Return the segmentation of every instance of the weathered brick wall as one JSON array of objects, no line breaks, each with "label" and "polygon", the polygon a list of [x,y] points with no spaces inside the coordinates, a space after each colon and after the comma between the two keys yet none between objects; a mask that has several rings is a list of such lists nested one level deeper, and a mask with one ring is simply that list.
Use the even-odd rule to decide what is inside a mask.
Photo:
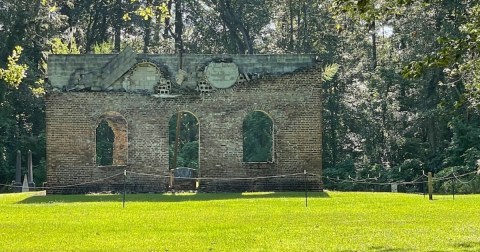
[{"label": "weathered brick wall", "polygon": [[[300,173],[305,169],[309,172],[321,175],[322,112],[321,89],[321,73],[317,67],[313,67],[308,70],[280,76],[273,76],[236,84],[233,88],[206,94],[190,94],[172,98],[157,98],[149,95],[123,92],[49,92],[46,97],[47,149],[47,172],[48,186],[56,187],[75,184],[79,186],[51,189],[49,193],[64,193],[123,189],[123,175],[102,182],[82,185],[83,183],[120,173],[124,170],[140,173],[155,174],[160,176],[128,175],[126,189],[139,192],[152,191],[164,191],[169,181],[161,176],[168,174],[168,121],[177,111],[189,111],[197,117],[200,124],[199,178],[223,178],[269,176]],[[115,112],[121,114],[128,122],[128,157],[126,166],[112,166],[100,167],[95,164],[95,131],[99,118],[107,112]],[[254,110],[261,110],[271,116],[274,122],[274,163],[243,163],[243,144],[242,127],[245,116]],[[208,191],[287,190],[304,190],[304,176],[296,177],[233,181],[227,180],[206,180],[200,182],[200,190]],[[309,178],[308,187],[312,190],[322,190],[321,178]]]}]

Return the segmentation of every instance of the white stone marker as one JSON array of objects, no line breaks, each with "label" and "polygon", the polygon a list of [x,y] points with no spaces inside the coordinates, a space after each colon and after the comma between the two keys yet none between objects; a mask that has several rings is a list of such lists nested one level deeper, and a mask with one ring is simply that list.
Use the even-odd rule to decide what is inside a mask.
[{"label": "white stone marker", "polygon": [[391,186],[391,190],[393,193],[397,193],[398,191],[398,184],[396,183],[392,183]]},{"label": "white stone marker", "polygon": [[29,192],[29,188],[28,183],[27,175],[25,174],[22,187],[22,192]]}]

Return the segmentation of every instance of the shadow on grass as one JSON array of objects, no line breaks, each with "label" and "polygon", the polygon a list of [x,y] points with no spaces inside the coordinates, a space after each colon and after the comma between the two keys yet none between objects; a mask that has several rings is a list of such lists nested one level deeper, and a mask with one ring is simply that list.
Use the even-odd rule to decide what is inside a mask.
[{"label": "shadow on grass", "polygon": [[[374,246],[369,248],[368,247],[368,251],[386,252],[404,252],[411,251],[401,248],[389,248],[378,246]],[[342,250],[342,252],[353,252],[358,250]]]},{"label": "shadow on grass", "polygon": [[458,250],[475,251],[479,251],[480,249],[480,242],[462,242],[454,245],[454,249]]},{"label": "shadow on grass", "polygon": [[406,252],[411,250],[407,250],[402,248],[387,248],[379,246],[375,246],[370,248],[369,249],[369,250],[381,252]]},{"label": "shadow on grass", "polygon": [[[281,198],[304,198],[306,194],[298,192],[264,192],[260,193],[188,193],[166,194],[126,194],[126,202],[173,202],[196,201],[232,200],[243,199],[258,199]],[[93,194],[91,195],[57,195],[37,196],[33,196],[18,202],[18,204],[58,203],[96,202],[121,202],[123,197],[121,194]],[[308,194],[308,198],[329,198],[328,192],[312,192]]]}]

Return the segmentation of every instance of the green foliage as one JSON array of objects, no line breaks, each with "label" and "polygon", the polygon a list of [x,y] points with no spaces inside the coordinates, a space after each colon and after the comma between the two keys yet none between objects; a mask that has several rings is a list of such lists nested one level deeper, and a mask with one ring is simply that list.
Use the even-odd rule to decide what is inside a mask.
[{"label": "green foliage", "polygon": [[[424,164],[420,159],[416,158],[414,159],[408,159],[404,160],[401,164],[394,168],[389,175],[390,182],[391,181],[408,181],[406,182],[414,181],[420,177],[420,175],[422,175],[424,171]],[[411,185],[413,186],[417,186],[417,189],[420,189],[418,184],[416,185]]]},{"label": "green foliage", "polygon": [[134,11],[128,12],[123,13],[122,18],[125,21],[131,21],[132,19],[131,14],[134,14],[143,19],[144,21],[148,21],[158,17],[157,22],[164,23],[166,19],[170,17],[170,12],[166,2],[164,2],[157,4],[151,4],[153,3],[148,1],[145,3],[139,3],[143,1],[132,0],[131,3],[138,6]]},{"label": "green foliage", "polygon": [[100,166],[105,166],[113,164],[113,145],[115,138],[114,132],[106,120],[102,120],[99,124],[96,129],[96,164]]},{"label": "green foliage", "polygon": [[[197,169],[199,166],[199,123],[195,116],[188,112],[180,112],[181,114],[180,130],[178,146],[177,161],[177,167],[187,167]],[[177,114],[176,114],[171,117],[169,124],[169,163],[171,168],[173,168],[173,161],[175,148],[176,136]]]},{"label": "green foliage", "polygon": [[[268,27],[271,23],[273,12],[274,1],[269,0],[231,1],[227,0],[213,1],[209,0],[199,4],[194,1],[185,1],[185,8],[184,13],[186,17],[185,23],[191,23],[197,28],[192,30],[190,36],[184,36],[184,41],[186,50],[207,53],[219,53],[250,54],[271,46],[267,42],[269,38]],[[254,43],[258,40],[258,44]],[[268,44],[263,46],[265,42]]]},{"label": "green foliage", "polygon": [[[169,15],[169,11],[166,3],[163,3],[157,6],[141,6],[136,10],[136,14],[140,16],[145,20],[149,20],[155,16],[160,16],[162,17],[161,22],[165,22],[164,21]],[[127,15],[129,14],[125,14],[128,16],[124,16],[124,19],[132,19]]]},{"label": "green foliage", "polygon": [[76,43],[75,39],[72,37],[70,37],[68,42],[63,42],[61,38],[56,37],[51,40],[49,44],[50,44],[51,48],[51,53],[56,54],[80,54],[80,50]]},{"label": "green foliage", "polygon": [[431,3],[436,1],[426,0],[417,1],[409,0],[384,1],[372,0],[331,0],[330,11],[340,16],[346,15],[355,21],[359,22],[361,20],[365,21],[367,25],[370,25],[378,20],[390,19],[394,19],[401,15],[405,14],[405,10],[415,4],[425,7]]},{"label": "green foliage", "polygon": [[104,43],[96,43],[93,47],[93,53],[96,54],[108,54],[112,53],[113,49],[113,45],[111,43],[107,42],[102,42]]},{"label": "green foliage", "polygon": [[471,171],[475,169],[477,164],[477,160],[480,160],[480,129],[478,126],[470,125],[458,120],[457,120],[449,124],[453,133],[452,139],[447,149],[446,157],[444,161],[444,165],[448,168],[454,166],[465,166],[470,167]]},{"label": "green foliage", "polygon": [[18,64],[18,61],[20,57],[23,50],[23,48],[17,45],[13,51],[11,56],[8,56],[8,59],[7,68],[5,69],[0,68],[0,80],[4,80],[7,84],[9,84],[14,87],[17,87],[26,76],[26,72],[28,68],[28,66],[24,64]]},{"label": "green foliage", "polygon": [[[17,45],[24,48],[20,61],[16,52],[11,65],[28,67],[28,74],[15,66],[10,79],[15,85],[0,80],[0,182],[9,182],[13,179],[16,149],[26,152],[30,147],[34,153],[34,164],[40,174],[45,174],[44,94],[47,53],[110,53],[120,51],[128,45],[138,52],[153,53],[175,53],[182,41],[184,51],[190,53],[315,53],[327,67],[324,71],[322,106],[323,150],[322,160],[325,174],[342,178],[378,177],[379,182],[413,179],[425,172],[448,173],[453,167],[467,171],[475,169],[480,149],[477,143],[480,126],[480,65],[478,55],[480,7],[475,1],[406,0],[384,1],[361,0],[329,1],[258,0],[246,1],[233,0],[179,1],[92,1],[53,0],[29,1],[4,0],[0,6],[0,65],[3,77],[9,65],[9,56]],[[177,165],[198,167],[198,124],[191,118],[183,118]],[[245,150],[248,160],[272,160],[271,146],[260,144],[254,129],[248,138],[254,143]],[[325,184],[336,189],[366,190],[362,187],[344,184]],[[169,150],[172,155],[175,130],[170,120]],[[179,26],[185,27],[179,35]]]},{"label": "green foliage", "polygon": [[439,179],[433,183],[434,187],[434,191],[438,193],[448,194],[452,194],[454,189],[456,194],[467,194],[480,193],[480,176],[475,173],[471,174],[472,172],[472,168],[467,166],[451,166],[444,169],[435,174],[435,177],[443,179]]},{"label": "green foliage", "polygon": [[[49,17],[45,14],[48,10],[40,5],[40,1],[19,1],[7,0],[1,2],[0,21],[0,66],[2,77],[0,81],[0,183],[9,184],[14,178],[15,172],[16,153],[19,149],[22,153],[22,166],[26,167],[28,149],[33,152],[33,169],[35,174],[34,179],[37,185],[41,185],[45,180],[45,161],[46,157],[45,134],[45,123],[44,112],[45,106],[40,83],[35,83],[45,77],[38,66],[43,57],[42,50],[48,51],[45,41],[47,40],[40,36],[49,36],[61,23],[57,17]],[[27,172],[25,167],[22,174]],[[0,185],[0,191],[4,190]]]},{"label": "green foliage", "polygon": [[339,66],[338,64],[330,64],[332,65],[328,65],[324,68],[322,76],[322,80],[327,81],[328,81],[332,80],[337,73],[338,72]]},{"label": "green foliage", "polygon": [[246,116],[243,123],[243,162],[273,162],[273,157],[272,155],[273,151],[273,121],[268,115],[261,111],[254,111]]},{"label": "green foliage", "polygon": [[323,176],[328,178],[324,180],[324,186],[332,190],[356,190],[354,189],[360,190],[355,183],[343,183],[338,181],[341,179],[346,179],[350,177],[355,176],[356,172],[354,160],[348,159],[331,167],[325,167],[323,171]]},{"label": "green foliage", "polygon": [[198,168],[199,156],[198,157],[199,151],[199,145],[198,141],[193,141],[189,142],[186,142],[182,147],[180,151],[179,155],[183,161],[182,163],[177,163],[179,167],[183,167]]},{"label": "green foliage", "polygon": [[458,99],[457,108],[465,104],[476,109],[480,103],[479,80],[480,82],[480,60],[478,56],[478,42],[480,38],[480,32],[478,28],[480,24],[480,4],[469,4],[468,2],[454,7],[457,9],[464,8],[461,12],[452,12],[451,17],[455,18],[456,33],[448,33],[444,36],[438,36],[437,41],[439,48],[432,53],[418,60],[413,61],[408,65],[405,66],[402,72],[404,76],[411,78],[417,78],[423,75],[428,69],[435,68],[443,68],[443,71],[448,78],[445,84],[457,89],[457,92],[461,90],[460,98]]},{"label": "green foliage", "polygon": [[[468,36],[462,30],[462,23],[477,18],[466,14],[473,5],[467,1],[428,1],[380,1],[333,1],[331,6],[341,44],[336,52],[338,59],[331,60],[343,66],[335,79],[324,84],[324,169],[333,175],[335,169],[350,171],[340,175],[361,179],[374,176],[381,182],[394,181],[411,181],[427,171],[441,172],[455,166],[472,167],[478,157],[475,143],[479,119],[477,111],[464,105],[472,104],[466,83],[454,66],[462,61],[465,40]],[[452,127],[459,121],[468,126],[460,135],[458,126]],[[468,140],[457,140],[463,134]],[[475,53],[469,52],[470,58],[476,58]],[[410,76],[405,75],[405,69],[410,72]],[[352,189],[345,185],[343,189]],[[347,163],[352,166],[342,167]],[[392,31],[386,32],[386,27]],[[417,77],[412,79],[404,77]]]}]

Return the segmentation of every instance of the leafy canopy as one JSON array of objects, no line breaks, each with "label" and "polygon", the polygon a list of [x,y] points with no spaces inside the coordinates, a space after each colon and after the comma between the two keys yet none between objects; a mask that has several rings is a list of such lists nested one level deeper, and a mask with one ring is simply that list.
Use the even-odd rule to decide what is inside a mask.
[{"label": "leafy canopy", "polygon": [[28,66],[24,64],[18,64],[19,59],[22,52],[23,48],[19,46],[16,46],[13,51],[11,56],[8,57],[8,59],[7,68],[5,69],[0,68],[0,79],[2,79],[8,84],[14,87],[19,87],[17,86],[21,83],[22,79],[26,77],[26,72],[28,68]]}]

